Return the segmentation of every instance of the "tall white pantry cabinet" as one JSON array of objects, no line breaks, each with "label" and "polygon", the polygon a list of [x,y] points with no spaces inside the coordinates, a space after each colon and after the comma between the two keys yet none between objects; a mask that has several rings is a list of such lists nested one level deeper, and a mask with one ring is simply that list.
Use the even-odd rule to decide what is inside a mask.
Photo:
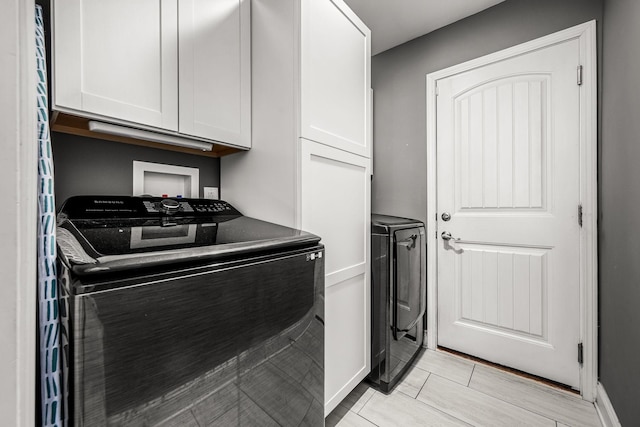
[{"label": "tall white pantry cabinet", "polygon": [[306,230],[321,236],[326,249],[325,274],[325,416],[370,372],[370,208],[371,152],[370,31],[342,0],[252,0],[252,148],[249,152],[230,155],[221,159],[221,179],[222,197],[236,206],[247,215]]}]

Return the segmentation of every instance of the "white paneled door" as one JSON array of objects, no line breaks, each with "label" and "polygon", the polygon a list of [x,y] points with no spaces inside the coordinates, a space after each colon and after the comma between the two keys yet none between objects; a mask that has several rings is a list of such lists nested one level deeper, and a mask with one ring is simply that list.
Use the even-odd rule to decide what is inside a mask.
[{"label": "white paneled door", "polygon": [[580,96],[576,73],[579,62],[579,42],[574,39],[438,80],[437,124],[438,345],[450,348],[579,388],[580,373],[577,348],[580,337],[580,235],[578,220],[580,181]]},{"label": "white paneled door", "polygon": [[320,236],[325,248],[325,415],[332,411],[370,372],[370,174],[370,159],[310,141],[301,139],[301,201],[302,207],[301,228]]},{"label": "white paneled door", "polygon": [[303,21],[301,31],[301,136],[305,138],[366,157],[370,157],[369,119],[370,104],[370,54],[371,32],[366,26],[349,8],[342,0],[303,0],[301,4]]}]

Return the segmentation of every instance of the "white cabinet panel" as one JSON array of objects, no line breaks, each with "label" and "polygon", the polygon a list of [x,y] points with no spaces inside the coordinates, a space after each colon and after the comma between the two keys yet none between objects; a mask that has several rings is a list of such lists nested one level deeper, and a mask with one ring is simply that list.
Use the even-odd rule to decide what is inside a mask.
[{"label": "white cabinet panel", "polygon": [[370,156],[369,144],[370,78],[370,31],[354,13],[340,0],[319,1],[315,0],[303,0],[302,4],[301,53],[301,76],[302,80],[301,103],[301,136],[305,138],[329,145],[367,157]]},{"label": "white cabinet panel", "polygon": [[327,248],[325,264],[326,275],[330,276],[336,273],[359,267],[368,262],[369,256],[370,220],[370,160],[366,158],[303,139],[301,139],[301,184],[302,218],[301,225],[304,230],[320,235]]},{"label": "white cabinet panel", "polygon": [[[366,168],[329,157],[324,157],[312,152],[303,167],[303,172],[309,180],[303,180],[303,199],[310,208],[303,207],[303,228],[313,229],[322,235],[324,241],[332,246],[330,255],[326,260],[326,271],[328,275],[352,266],[361,264],[365,262],[365,242],[364,215],[366,211],[365,194],[366,183],[363,178]],[[331,221],[327,221],[327,215],[330,215]]]},{"label": "white cabinet panel", "polygon": [[180,133],[226,142],[245,147],[251,147],[251,117],[250,4],[249,0],[180,0],[179,5],[179,129]]},{"label": "white cabinet panel", "polygon": [[369,301],[364,299],[364,295],[368,295],[368,284],[366,275],[362,274],[349,279],[325,289],[325,416],[335,408],[370,371],[369,352],[369,334],[365,335],[364,318],[369,316]]},{"label": "white cabinet panel", "polygon": [[304,230],[320,235],[325,246],[326,291],[325,372],[325,410],[327,414],[370,372],[370,273],[370,159],[310,141],[301,139],[301,196],[302,204],[301,225]]},{"label": "white cabinet panel", "polygon": [[65,111],[76,110],[175,131],[178,119],[177,87],[177,0],[56,0],[53,4],[53,47],[54,51],[53,70],[54,75],[53,108]]}]

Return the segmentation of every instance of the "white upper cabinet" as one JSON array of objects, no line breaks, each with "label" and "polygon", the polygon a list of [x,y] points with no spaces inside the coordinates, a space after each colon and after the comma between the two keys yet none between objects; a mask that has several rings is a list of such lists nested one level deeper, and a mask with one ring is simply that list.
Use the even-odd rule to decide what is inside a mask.
[{"label": "white upper cabinet", "polygon": [[70,112],[79,111],[175,131],[178,127],[178,109],[177,0],[55,0],[53,10],[53,109]]},{"label": "white upper cabinet", "polygon": [[179,0],[179,132],[188,135],[222,141],[245,147],[251,147],[251,130],[250,7],[250,0]]},{"label": "white upper cabinet", "polygon": [[250,0],[53,0],[53,109],[75,115],[162,132],[215,141],[249,149],[251,136]]},{"label": "white upper cabinet", "polygon": [[370,88],[370,31],[358,17],[340,0],[323,1],[311,0],[302,0],[301,51],[301,137],[328,145],[366,157],[370,157],[369,124],[371,106],[369,94]]}]

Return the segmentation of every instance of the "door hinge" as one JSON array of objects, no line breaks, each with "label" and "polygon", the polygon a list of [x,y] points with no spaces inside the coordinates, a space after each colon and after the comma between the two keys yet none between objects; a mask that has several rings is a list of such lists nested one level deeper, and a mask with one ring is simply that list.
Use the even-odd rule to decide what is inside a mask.
[{"label": "door hinge", "polygon": [[579,227],[582,227],[583,225],[583,208],[581,204],[579,204],[578,207],[578,221]]},{"label": "door hinge", "polygon": [[580,64],[577,68],[577,83],[580,87],[582,85],[583,81],[583,66],[581,65]]},{"label": "door hinge", "polygon": [[439,94],[439,88],[436,83],[435,90],[435,95],[438,96]]},{"label": "door hinge", "polygon": [[578,343],[578,363],[582,365],[583,363],[583,343]]}]

